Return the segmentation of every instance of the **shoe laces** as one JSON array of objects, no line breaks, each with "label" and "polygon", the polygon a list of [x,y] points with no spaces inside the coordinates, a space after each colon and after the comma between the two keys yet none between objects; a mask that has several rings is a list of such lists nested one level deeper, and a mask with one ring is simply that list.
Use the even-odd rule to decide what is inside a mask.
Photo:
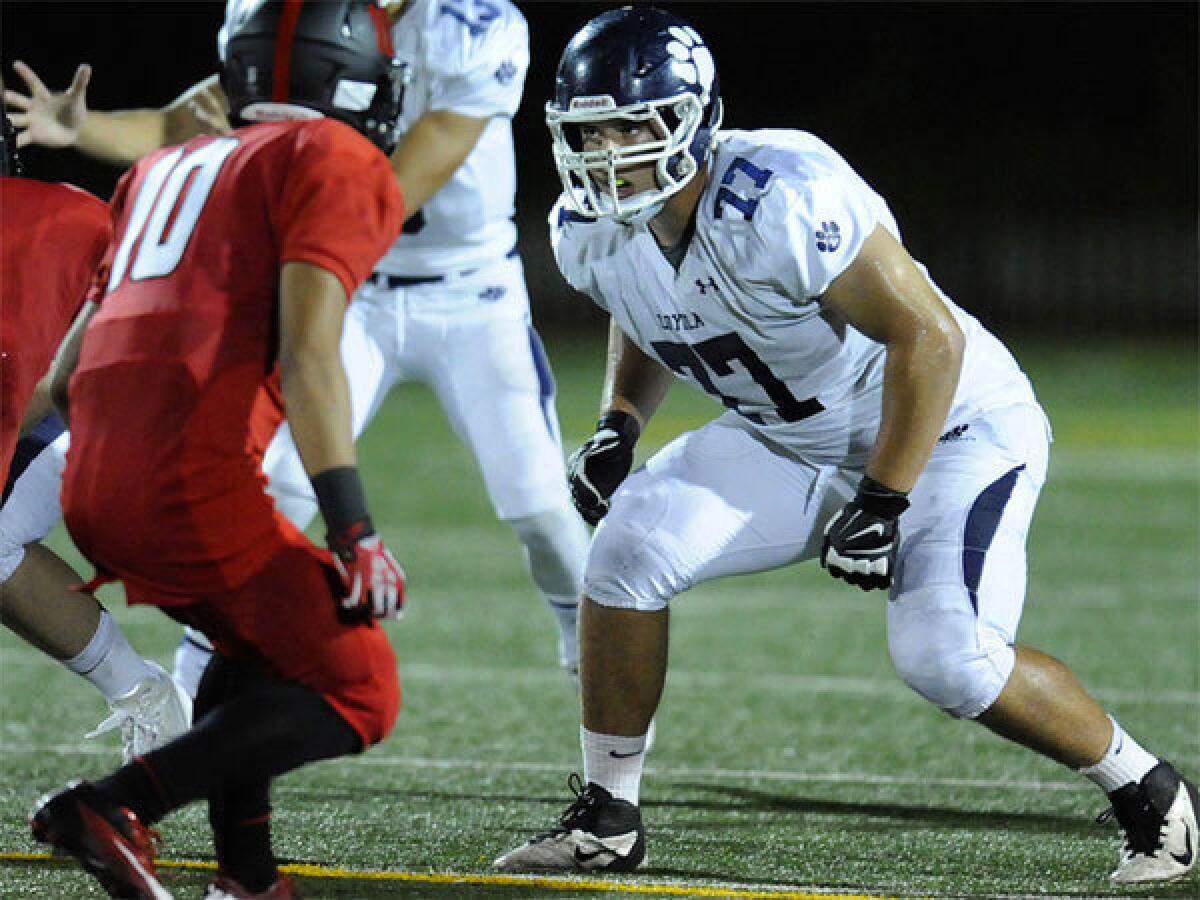
[{"label": "shoe laces", "polygon": [[531,843],[536,843],[568,833],[578,827],[582,827],[602,803],[606,801],[602,788],[590,784],[585,785],[580,775],[573,772],[568,778],[567,784],[576,798],[560,816],[557,825],[533,838]]},{"label": "shoe laces", "polygon": [[115,730],[120,730],[126,761],[152,747],[163,727],[163,711],[151,688],[139,684],[130,695],[119,698],[113,702],[111,714],[84,736],[89,739],[96,738]]},{"label": "shoe laces", "polygon": [[605,791],[597,786],[590,784],[585,785],[579,773],[571,773],[568,779],[568,786],[574,794],[576,798],[561,815],[559,821],[559,826],[566,829],[570,829],[579,825],[592,816],[598,807],[610,799]]},{"label": "shoe laces", "polygon": [[1156,810],[1143,790],[1139,789],[1126,798],[1119,799],[1096,817],[1096,824],[1107,824],[1115,817],[1124,834],[1122,854],[1126,859],[1137,855],[1154,856],[1164,846],[1167,818]]}]

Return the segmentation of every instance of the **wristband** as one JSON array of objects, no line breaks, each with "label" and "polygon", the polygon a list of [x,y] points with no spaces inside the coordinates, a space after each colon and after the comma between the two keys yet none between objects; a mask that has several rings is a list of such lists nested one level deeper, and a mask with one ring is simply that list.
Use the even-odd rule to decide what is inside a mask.
[{"label": "wristband", "polygon": [[868,475],[864,475],[858,487],[855,500],[858,506],[865,511],[881,517],[895,519],[910,507],[906,492],[896,491],[877,481]]},{"label": "wristband", "polygon": [[617,433],[622,443],[635,444],[639,437],[641,429],[635,417],[627,412],[616,410],[611,410],[600,417],[597,423],[597,431],[611,429]]},{"label": "wristband", "polygon": [[367,511],[365,498],[357,468],[352,465],[327,469],[311,477],[311,483],[317,498],[318,505],[331,536],[337,540],[353,542],[376,533]]}]

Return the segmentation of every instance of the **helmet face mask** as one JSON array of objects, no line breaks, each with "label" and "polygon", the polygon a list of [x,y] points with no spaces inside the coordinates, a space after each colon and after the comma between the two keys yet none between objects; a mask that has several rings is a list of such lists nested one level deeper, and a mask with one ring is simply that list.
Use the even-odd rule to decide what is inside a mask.
[{"label": "helmet face mask", "polygon": [[[701,124],[704,110],[698,97],[690,92],[676,97],[619,108],[611,98],[573,98],[571,110],[562,113],[549,104],[546,111],[547,124],[552,134],[554,160],[565,192],[579,214],[592,218],[611,216],[622,222],[640,220],[644,213],[656,214],[668,198],[683,188],[697,170],[697,163],[689,151]],[[614,120],[647,123],[654,137],[638,143],[610,145],[599,149],[585,149],[580,133],[583,126],[609,123]],[[622,171],[653,164],[657,188],[621,198],[617,183]]]},{"label": "helmet face mask", "polygon": [[297,5],[269,1],[236,5],[222,29],[218,44],[221,61],[221,81],[234,118],[249,123],[330,116],[346,123],[367,137],[386,154],[390,154],[400,138],[396,127],[409,70],[392,57],[389,22],[381,9],[369,2],[308,2]]},{"label": "helmet face mask", "polygon": [[[551,133],[553,158],[567,197],[577,214],[589,219],[611,217],[628,224],[653,218],[669,198],[682,189],[704,165],[722,116],[713,57],[697,32],[676,16],[653,8],[626,8],[601,15],[584,26],[566,47],[557,73],[555,98],[546,107],[546,122]],[[589,150],[580,135],[582,127],[612,124],[616,120],[649,123],[650,138],[635,143],[613,142]],[[652,163],[656,186],[622,198],[618,185],[622,172]]]}]

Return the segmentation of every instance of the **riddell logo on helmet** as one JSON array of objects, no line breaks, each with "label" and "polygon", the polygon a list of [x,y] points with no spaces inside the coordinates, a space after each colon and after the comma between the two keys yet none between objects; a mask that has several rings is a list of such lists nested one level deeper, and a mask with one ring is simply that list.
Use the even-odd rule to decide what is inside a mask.
[{"label": "riddell logo on helmet", "polygon": [[616,104],[611,96],[605,95],[603,96],[579,97],[571,99],[570,107],[572,111],[585,110],[616,109]]}]

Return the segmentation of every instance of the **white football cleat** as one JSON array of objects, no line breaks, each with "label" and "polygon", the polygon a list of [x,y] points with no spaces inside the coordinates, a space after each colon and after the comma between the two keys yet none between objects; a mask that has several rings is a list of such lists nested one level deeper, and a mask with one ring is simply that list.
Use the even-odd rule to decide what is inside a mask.
[{"label": "white football cleat", "polygon": [[1117,868],[1110,876],[1113,883],[1124,884],[1170,881],[1183,877],[1195,867],[1198,841],[1197,808],[1199,803],[1195,786],[1181,776],[1169,762],[1160,761],[1138,784],[1131,783],[1109,794],[1113,812],[1125,834]]},{"label": "white football cleat", "polygon": [[137,683],[131,693],[110,702],[112,714],[85,736],[93,739],[119,728],[122,738],[123,760],[127,762],[166,743],[189,728],[191,716],[191,701],[164,669],[155,663],[147,663],[154,672]]},{"label": "white football cleat", "polygon": [[614,798],[607,790],[593,783],[583,786],[578,775],[573,774],[568,782],[577,797],[561,816],[557,825],[493,861],[493,868],[502,871],[550,870],[555,871],[603,871],[630,872],[644,865],[647,859],[644,832],[638,807],[626,801]]}]

